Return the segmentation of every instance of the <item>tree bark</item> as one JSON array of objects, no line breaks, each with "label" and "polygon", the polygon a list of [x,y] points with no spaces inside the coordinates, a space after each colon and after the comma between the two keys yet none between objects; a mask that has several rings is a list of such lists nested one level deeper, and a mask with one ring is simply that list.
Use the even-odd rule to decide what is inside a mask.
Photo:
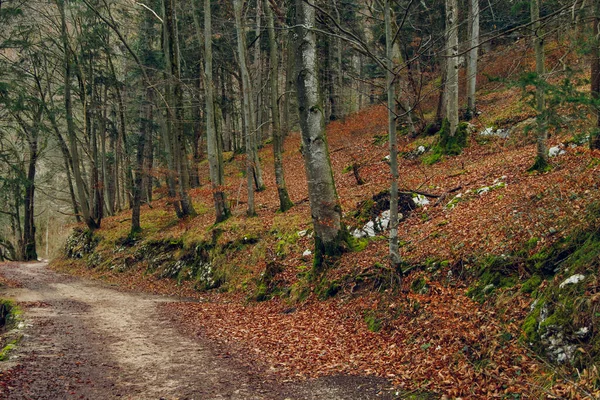
[{"label": "tree bark", "polygon": [[387,87],[388,119],[388,128],[390,159],[391,178],[390,193],[390,223],[389,246],[389,255],[391,267],[395,269],[401,263],[401,258],[399,253],[398,234],[398,162],[397,146],[395,104],[395,77],[393,71],[394,67],[393,58],[393,37],[391,20],[390,1],[385,0],[384,7],[385,32],[386,42],[386,63],[387,69],[386,73]]},{"label": "tree bark", "polygon": [[254,175],[255,148],[256,142],[252,139],[256,136],[255,127],[253,123],[253,110],[251,109],[252,93],[252,89],[247,68],[246,43],[242,23],[242,0],[234,0],[235,26],[236,24],[238,54],[242,81],[242,100],[244,135],[246,147],[246,163],[247,185],[247,213],[250,217],[256,215],[254,196],[254,187],[255,173]]},{"label": "tree bark", "polygon": [[268,22],[268,29],[270,52],[271,107],[273,136],[274,167],[276,184],[279,198],[280,207],[280,211],[284,212],[293,206],[286,187],[282,158],[283,146],[283,137],[281,128],[279,108],[278,65],[278,58],[277,39],[275,33],[274,18],[273,13],[268,2],[265,2],[265,9]]},{"label": "tree bark", "polygon": [[446,63],[446,69],[447,73],[446,80],[446,117],[450,124],[450,136],[454,136],[458,126],[459,118],[458,112],[459,110],[458,73],[458,0],[446,0],[446,54],[447,58]]},{"label": "tree bark", "polygon": [[184,118],[183,93],[181,78],[180,55],[178,34],[177,31],[177,20],[174,0],[164,0],[165,14],[165,28],[167,60],[168,71],[172,82],[171,88],[172,92],[172,102],[169,107],[173,118],[168,121],[172,124],[172,141],[173,157],[178,178],[178,194],[180,206],[180,218],[184,218],[188,216],[195,216],[196,212],[191,201],[189,194],[190,179],[189,166],[186,155],[183,127]]},{"label": "tree bark", "polygon": [[341,208],[335,187],[324,126],[324,112],[319,90],[316,35],[314,31],[315,23],[315,9],[312,4],[312,0],[296,0],[296,58],[297,74],[296,83],[302,141],[302,150],[308,182],[309,199],[314,230],[315,244],[315,252],[314,265],[315,269],[322,269],[326,256],[335,256],[342,252],[347,241],[347,232],[341,222]]},{"label": "tree bark", "polygon": [[476,111],[476,93],[477,71],[478,61],[479,39],[479,17],[480,13],[479,8],[479,0],[469,0],[469,44],[470,48],[468,53],[467,68],[467,100],[468,114],[473,116]]},{"label": "tree bark", "polygon": [[212,40],[212,21],[211,4],[210,0],[204,0],[204,47],[205,59],[204,70],[206,86],[205,88],[206,94],[205,98],[206,106],[206,122],[207,144],[209,167],[217,223],[224,221],[230,216],[230,212],[227,203],[226,195],[224,191],[224,182],[223,159],[221,149],[218,145],[218,141],[215,123],[214,98],[213,75]]},{"label": "tree bark", "polygon": [[85,193],[85,186],[80,168],[80,161],[79,152],[73,115],[71,89],[71,75],[70,48],[68,40],[67,26],[64,5],[64,0],[56,0],[60,15],[61,21],[61,37],[64,54],[64,96],[68,136],[71,156],[73,161],[73,173],[75,180],[75,184],[77,191],[77,195],[84,221],[90,230],[98,229],[99,225],[91,216],[88,199]]},{"label": "tree bark", "polygon": [[593,5],[593,39],[591,53],[591,89],[592,99],[595,101],[594,108],[596,116],[596,125],[590,136],[590,149],[600,149],[600,66],[600,0],[594,0]]},{"label": "tree bark", "polygon": [[534,31],[534,48],[536,60],[536,73],[538,81],[535,98],[536,102],[537,124],[537,153],[535,162],[531,169],[542,172],[548,169],[548,161],[547,138],[548,138],[545,114],[545,92],[541,82],[544,80],[545,70],[544,41],[544,33],[541,27],[541,23],[539,19],[540,15],[540,0],[531,0],[531,19]]}]

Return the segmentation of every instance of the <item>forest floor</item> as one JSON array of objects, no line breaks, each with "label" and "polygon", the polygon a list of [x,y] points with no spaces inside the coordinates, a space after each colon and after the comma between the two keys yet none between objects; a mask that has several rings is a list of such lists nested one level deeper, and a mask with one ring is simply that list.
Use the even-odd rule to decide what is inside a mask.
[{"label": "forest floor", "polygon": [[[534,272],[515,265],[511,287],[495,287],[482,302],[467,295],[486,260],[513,254],[533,258],[586,224],[587,211],[600,203],[600,151],[590,151],[583,143],[591,118],[573,119],[565,112],[565,122],[551,130],[549,146],[558,146],[565,152],[550,159],[552,169],[544,174],[527,172],[535,157],[535,136],[530,130],[533,113],[517,88],[482,79],[478,100],[480,115],[474,119],[468,146],[460,156],[444,157],[436,163],[426,162],[437,137],[400,138],[400,187],[408,192],[420,191],[439,197],[405,215],[400,230],[402,256],[411,270],[399,284],[385,282],[388,248],[385,232],[365,241],[363,248],[343,254],[319,281],[307,279],[312,258],[302,255],[313,248],[306,180],[298,132],[287,136],[283,161],[290,195],[296,206],[285,213],[278,213],[271,146],[267,145],[260,152],[267,189],[256,194],[258,218],[246,218],[244,155],[226,154],[226,189],[233,217],[215,226],[211,186],[206,182],[190,191],[198,217],[178,221],[164,187],[155,191],[153,203],[142,207],[142,237],[128,245],[129,211],[105,219],[94,235],[99,241],[92,253],[79,260],[60,258],[52,262],[52,268],[96,282],[53,273],[38,264],[4,265],[0,270],[11,285],[15,281],[26,289],[10,289],[32,323],[16,353],[20,368],[0,379],[18,390],[7,392],[14,398],[41,398],[56,389],[71,396],[62,379],[71,383],[75,397],[185,398],[193,393],[196,398],[347,399],[390,397],[422,399],[466,398],[597,398],[595,383],[584,387],[586,373],[599,375],[594,366],[576,373],[549,366],[523,340],[522,325],[536,299],[525,287]],[[389,186],[386,107],[373,106],[328,125],[327,132],[335,181],[347,227],[363,227],[365,206]],[[186,270],[169,271],[167,266],[210,241],[220,252],[212,264],[223,280],[218,290],[199,291],[195,275]],[[533,58],[524,49],[486,54],[486,74],[529,68]],[[270,264],[277,266],[276,287],[267,301],[256,302],[261,280]],[[158,243],[177,247],[157,264],[151,251]],[[509,138],[480,135],[484,128],[511,129]],[[537,283],[540,291],[568,276],[556,275]],[[47,333],[56,346],[44,349],[51,357],[38,352]],[[598,302],[598,278],[589,284],[589,295]],[[365,183],[359,185],[350,167],[356,163]],[[206,160],[200,164],[201,176],[208,177]],[[398,395],[384,390],[393,385]],[[428,150],[419,156],[420,145]],[[71,356],[67,348],[79,349]],[[49,381],[50,387],[36,386]]]},{"label": "forest floor", "polygon": [[277,381],[271,373],[254,364],[246,364],[234,358],[200,337],[185,334],[160,307],[180,299],[137,293],[125,293],[114,287],[53,272],[43,263],[16,264],[0,263],[0,274],[13,286],[1,290],[2,297],[15,300],[22,310],[21,323],[22,338],[16,350],[11,353],[10,360],[0,365],[0,397],[8,399],[281,399],[363,399],[393,398],[390,386],[385,379],[336,376],[297,383]]}]

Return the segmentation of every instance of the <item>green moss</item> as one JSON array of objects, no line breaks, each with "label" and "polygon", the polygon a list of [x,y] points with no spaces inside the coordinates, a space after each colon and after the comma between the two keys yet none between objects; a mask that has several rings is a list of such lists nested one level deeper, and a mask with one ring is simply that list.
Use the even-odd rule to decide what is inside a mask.
[{"label": "green moss", "polygon": [[531,293],[535,291],[540,285],[543,279],[540,275],[534,275],[526,281],[522,286],[521,288],[521,292],[526,293]]},{"label": "green moss", "polygon": [[538,156],[536,156],[534,163],[528,170],[528,172],[537,172],[542,173],[547,172],[551,170],[551,166],[548,162],[546,158]]},{"label": "green moss", "polygon": [[445,119],[442,124],[442,128],[439,133],[440,139],[438,146],[439,146],[441,152],[446,155],[457,155],[461,153],[463,148],[467,146],[468,128],[468,124],[464,122],[458,124],[455,134],[450,133],[450,125],[447,119]]},{"label": "green moss", "polygon": [[489,255],[479,262],[479,266],[477,274],[478,279],[472,287],[467,291],[467,295],[473,299],[479,302],[485,301],[489,294],[493,293],[497,288],[509,288],[514,286],[518,281],[518,277],[516,273],[518,265],[515,264],[513,258],[508,256],[503,256]]},{"label": "green moss", "polygon": [[332,241],[324,242],[319,236],[315,234],[315,247],[313,263],[313,269],[317,274],[322,271],[326,267],[327,262],[338,257],[345,252],[351,247],[350,242],[350,236],[346,227],[342,225],[336,237]]},{"label": "green moss", "polygon": [[381,330],[382,326],[382,320],[378,317],[374,311],[372,311],[365,314],[364,319],[368,329],[372,332],[378,332]]},{"label": "green moss", "polygon": [[0,352],[0,361],[5,361],[9,358],[9,353],[15,348],[19,340],[20,339],[15,339],[5,345]]},{"label": "green moss", "polygon": [[4,299],[0,299],[0,329],[5,329],[9,328],[13,326],[17,320],[18,315],[20,315],[20,310],[13,301]]},{"label": "green moss", "polygon": [[318,284],[315,289],[315,293],[320,300],[325,300],[329,298],[334,297],[341,289],[341,285],[336,281],[330,281],[324,278]]},{"label": "green moss", "polygon": [[[0,332],[5,332],[15,327],[21,313],[20,310],[12,300],[0,299]],[[9,354],[16,346],[22,335],[15,336],[14,334],[10,334],[8,338],[2,337],[3,342],[6,341],[0,351],[0,361],[4,361],[8,359]]]},{"label": "green moss", "polygon": [[370,241],[368,237],[362,238],[356,238],[352,236],[349,236],[348,240],[349,244],[351,250],[355,252],[360,252],[364,250],[368,245]]},{"label": "green moss", "polygon": [[411,289],[414,293],[421,294],[427,293],[428,289],[427,288],[427,282],[424,277],[419,277],[412,281],[411,285]]},{"label": "green moss", "polygon": [[443,158],[443,154],[438,152],[432,152],[423,156],[421,159],[423,164],[426,165],[432,165],[436,163],[441,161]]}]

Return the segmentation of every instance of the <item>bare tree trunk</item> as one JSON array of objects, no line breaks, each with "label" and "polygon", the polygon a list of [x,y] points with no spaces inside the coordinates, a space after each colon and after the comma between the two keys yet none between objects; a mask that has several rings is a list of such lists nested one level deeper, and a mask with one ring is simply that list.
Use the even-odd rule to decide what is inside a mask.
[{"label": "bare tree trunk", "polygon": [[71,156],[73,161],[73,171],[79,204],[83,215],[83,219],[90,230],[94,230],[98,228],[98,224],[91,216],[88,199],[85,193],[85,186],[80,168],[80,161],[72,107],[71,84],[71,72],[70,50],[64,6],[64,0],[55,0],[60,13],[61,23],[61,37],[64,54],[64,66],[65,70],[64,77],[64,97],[66,114],[67,128]]},{"label": "bare tree trunk", "polygon": [[597,102],[600,102],[600,41],[600,0],[594,0],[593,15],[593,43],[591,51],[591,87],[592,99],[596,102],[594,106],[596,117],[596,126],[590,136],[590,149],[600,149],[600,104]]},{"label": "bare tree trunk", "polygon": [[28,261],[37,260],[36,239],[35,214],[34,210],[35,202],[35,180],[37,161],[39,156],[38,143],[38,136],[42,115],[43,106],[39,106],[39,110],[34,117],[32,126],[28,129],[24,126],[27,136],[27,140],[29,148],[29,156],[27,176],[25,184],[24,207],[23,240],[23,260]]},{"label": "bare tree trunk", "polygon": [[292,202],[287,191],[282,160],[283,144],[283,137],[281,128],[279,107],[278,98],[279,100],[278,75],[278,58],[277,39],[275,34],[274,19],[273,13],[267,1],[265,7],[268,23],[268,29],[270,52],[271,107],[273,135],[274,166],[276,183],[279,199],[280,209],[283,213],[293,206]]},{"label": "bare tree trunk", "polygon": [[296,54],[297,76],[296,82],[301,131],[302,135],[303,153],[308,183],[309,199],[315,235],[315,253],[314,266],[318,269],[322,268],[324,260],[327,256],[335,256],[342,252],[347,241],[347,232],[341,222],[341,208],[335,187],[324,126],[324,118],[323,105],[320,100],[317,64],[317,54],[316,35],[313,29],[315,25],[315,9],[311,0],[296,0],[296,31],[297,37]]},{"label": "bare tree trunk", "polygon": [[242,101],[244,128],[244,134],[246,146],[246,162],[247,184],[247,214],[250,216],[256,215],[254,197],[254,154],[257,149],[254,148],[256,144],[253,139],[255,127],[252,122],[253,116],[253,110],[251,109],[252,91],[246,61],[246,47],[242,23],[242,0],[233,0],[237,38],[238,55],[242,80]]},{"label": "bare tree trunk", "polygon": [[196,212],[194,208],[189,193],[190,179],[188,159],[187,161],[183,127],[184,119],[183,92],[181,77],[179,42],[177,30],[177,19],[175,7],[175,0],[165,0],[165,23],[169,58],[167,61],[173,82],[172,90],[173,98],[173,102],[171,105],[174,109],[173,134],[173,144],[175,165],[177,166],[179,197],[181,208],[181,217],[195,216]]},{"label": "bare tree trunk", "polygon": [[476,98],[475,96],[476,90],[478,58],[479,40],[479,0],[469,0],[469,42],[470,49],[468,53],[467,68],[467,82],[468,114],[473,116],[476,111]]},{"label": "bare tree trunk", "polygon": [[[81,222],[81,217],[79,213],[79,209],[73,185],[71,173],[73,166],[72,159],[70,155],[68,147],[62,136],[61,132],[55,117],[53,113],[49,112],[47,108],[46,108],[46,112],[50,121],[52,127],[60,147],[63,156],[65,169],[69,191],[70,196],[74,214],[77,222]],[[51,97],[48,101],[52,102]],[[46,107],[46,103],[44,103],[44,107]]]},{"label": "bare tree trunk", "polygon": [[205,89],[206,93],[205,99],[206,105],[206,124],[208,156],[210,175],[216,214],[216,223],[226,220],[231,215],[227,203],[223,185],[224,185],[223,158],[221,150],[219,146],[215,124],[214,100],[213,76],[212,43],[212,17],[210,0],[204,0],[204,29],[205,79],[206,85]]},{"label": "bare tree trunk", "polygon": [[291,132],[292,126],[291,120],[292,116],[291,111],[291,106],[292,92],[294,89],[294,76],[295,62],[293,39],[293,32],[291,29],[287,35],[286,61],[285,86],[283,114],[283,134],[285,138]]},{"label": "bare tree trunk", "polygon": [[141,121],[137,146],[136,165],[135,167],[132,208],[132,221],[130,233],[132,236],[142,231],[140,221],[140,212],[143,193],[143,182],[145,175],[144,167],[145,151],[145,147],[151,123],[152,111],[152,101],[151,89],[147,87],[144,102],[142,106],[143,113],[143,117]]},{"label": "bare tree trunk", "polygon": [[252,103],[256,105],[253,117],[256,122],[254,124],[256,131],[254,137],[256,149],[264,138],[263,131],[263,119],[262,106],[264,97],[261,90],[263,83],[262,77],[263,73],[261,51],[260,40],[260,36],[262,28],[262,20],[261,16],[262,10],[262,0],[256,0],[255,27],[255,35],[257,38],[254,43],[254,62],[253,60],[255,76],[254,81],[256,83],[251,87],[253,88],[252,97]]},{"label": "bare tree trunk", "polygon": [[534,31],[534,48],[536,59],[536,71],[538,82],[535,99],[536,99],[537,125],[537,153],[535,162],[530,170],[544,171],[548,169],[548,159],[547,140],[548,136],[546,123],[544,114],[545,110],[545,91],[541,84],[544,79],[545,71],[544,40],[544,33],[541,27],[541,23],[539,19],[540,13],[540,0],[531,0],[531,18]]},{"label": "bare tree trunk", "polygon": [[458,75],[458,0],[446,0],[446,53],[447,57],[446,64],[446,69],[447,73],[446,80],[446,117],[450,124],[450,136],[454,136],[458,126],[459,118],[458,114],[459,108]]},{"label": "bare tree trunk", "polygon": [[393,37],[391,20],[390,1],[385,0],[384,7],[385,32],[386,42],[386,63],[387,69],[386,73],[387,87],[388,117],[388,127],[390,158],[391,179],[390,192],[390,224],[389,247],[389,254],[391,267],[395,269],[401,263],[401,258],[399,253],[398,232],[398,162],[396,128],[395,101],[395,86],[394,82],[395,78],[393,71],[394,67],[393,58]]}]

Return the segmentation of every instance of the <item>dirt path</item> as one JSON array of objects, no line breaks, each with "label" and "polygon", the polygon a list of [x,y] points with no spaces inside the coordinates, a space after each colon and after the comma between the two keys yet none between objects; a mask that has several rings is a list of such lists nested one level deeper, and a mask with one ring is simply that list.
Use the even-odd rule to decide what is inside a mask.
[{"label": "dirt path", "polygon": [[187,337],[174,327],[168,317],[158,314],[158,304],[175,300],[163,297],[119,292],[114,288],[52,272],[42,263],[28,264],[0,264],[0,274],[17,283],[22,287],[0,290],[0,297],[17,300],[24,312],[23,338],[9,360],[0,364],[0,371],[4,371],[5,398],[12,399],[296,399],[367,399],[392,398],[385,381],[355,377],[335,377],[300,383],[279,383],[273,375],[250,370],[234,360],[220,357],[210,345],[197,338]]}]

